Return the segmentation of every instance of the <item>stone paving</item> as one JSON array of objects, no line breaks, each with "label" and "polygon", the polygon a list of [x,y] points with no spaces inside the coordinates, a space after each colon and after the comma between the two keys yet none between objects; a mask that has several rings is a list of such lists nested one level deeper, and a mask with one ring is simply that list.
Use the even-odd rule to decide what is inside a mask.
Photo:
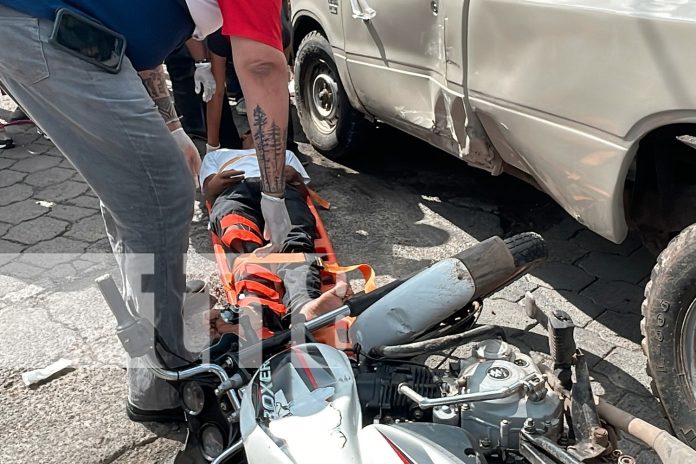
[{"label": "stone paving", "polygon": [[[124,410],[125,382],[122,352],[114,334],[114,321],[92,283],[95,277],[107,271],[115,272],[99,211],[99,202],[80,176],[51,143],[37,134],[33,126],[7,128],[18,147],[0,151],[0,382],[0,462],[165,462],[178,446],[176,430],[165,428],[153,431],[127,421]],[[480,322],[498,324],[511,328],[513,342],[522,348],[548,352],[543,330],[526,318],[520,304],[526,292],[531,292],[542,309],[561,308],[570,314],[577,324],[576,339],[587,354],[597,392],[619,406],[657,425],[666,426],[656,401],[652,398],[641,352],[639,327],[641,295],[654,260],[633,236],[621,245],[612,245],[566,216],[542,232],[549,244],[550,258],[547,264],[486,300]],[[335,212],[326,215],[329,232],[343,262],[370,261],[382,276],[382,282],[395,278],[487,236],[503,233],[495,208],[475,200],[447,206],[433,199],[382,185],[378,181],[312,155],[315,163],[309,170],[316,184],[333,203]],[[193,225],[188,271],[191,277],[215,281],[214,263],[203,254],[210,252],[204,218],[199,207]],[[33,388],[25,387],[18,376],[26,370],[45,366],[61,357],[79,361],[77,369],[50,382]],[[659,462],[653,453],[626,438],[620,443],[624,451],[636,455],[640,463]],[[382,238],[361,221],[393,223]],[[383,202],[410,201],[409,205],[385,215]],[[11,107],[6,98],[0,106],[0,120]]]}]

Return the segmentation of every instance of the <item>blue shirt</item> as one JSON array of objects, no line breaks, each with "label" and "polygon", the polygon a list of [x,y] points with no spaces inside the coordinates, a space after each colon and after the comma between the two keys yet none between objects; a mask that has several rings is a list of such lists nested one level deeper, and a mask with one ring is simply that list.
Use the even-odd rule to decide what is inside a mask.
[{"label": "blue shirt", "polygon": [[154,68],[163,63],[165,58],[190,38],[194,30],[194,23],[184,0],[0,0],[0,4],[33,17],[53,20],[58,9],[67,8],[92,18],[108,28],[125,36],[127,44],[126,54],[137,71]]}]

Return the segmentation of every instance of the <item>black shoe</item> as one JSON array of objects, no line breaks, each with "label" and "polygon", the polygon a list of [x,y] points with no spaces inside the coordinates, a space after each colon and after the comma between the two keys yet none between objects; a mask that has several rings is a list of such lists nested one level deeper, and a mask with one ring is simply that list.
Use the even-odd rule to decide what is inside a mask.
[{"label": "black shoe", "polygon": [[172,423],[176,423],[185,422],[185,415],[183,409],[179,407],[161,410],[144,410],[136,407],[129,402],[127,402],[126,410],[128,418],[134,422],[149,422]]},{"label": "black shoe", "polygon": [[14,143],[12,139],[6,138],[8,139],[0,139],[0,149],[9,149],[14,147]]}]

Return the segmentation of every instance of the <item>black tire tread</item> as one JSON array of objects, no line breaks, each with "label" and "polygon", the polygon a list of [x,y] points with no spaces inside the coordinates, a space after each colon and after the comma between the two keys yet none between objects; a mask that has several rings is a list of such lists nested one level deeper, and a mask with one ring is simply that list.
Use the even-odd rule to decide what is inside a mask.
[{"label": "black tire tread", "polygon": [[[347,158],[353,153],[357,151],[365,137],[361,137],[369,127],[369,123],[360,112],[351,107],[337,71],[336,77],[339,88],[339,93],[343,94],[345,109],[344,116],[338,121],[341,126],[336,128],[338,142],[337,146],[331,149],[325,149],[312,142],[312,129],[306,126],[308,117],[305,113],[304,100],[300,83],[302,74],[300,68],[308,51],[308,47],[322,50],[333,58],[330,44],[325,36],[319,31],[315,30],[308,33],[301,41],[297,53],[295,67],[295,89],[296,107],[306,135],[316,150],[328,158],[336,161]],[[335,69],[335,62],[332,63]]]},{"label": "black tire tread", "polygon": [[524,232],[505,239],[504,241],[508,249],[513,256],[515,267],[526,266],[545,259],[548,257],[548,249],[546,244],[541,235],[534,232]]},{"label": "black tire tread", "polygon": [[[654,316],[657,294],[663,291],[662,287],[677,279],[671,279],[673,273],[679,273],[673,268],[677,265],[683,268],[683,261],[690,258],[696,261],[696,223],[685,229],[671,241],[658,257],[656,263],[651,272],[650,279],[644,290],[644,299],[641,306],[642,319],[640,325],[642,338],[641,347],[647,359],[646,372],[650,379],[650,387],[653,394],[659,400],[661,412],[670,424],[676,436],[691,446],[696,448],[696,418],[691,418],[691,424],[685,423],[679,418],[669,414],[669,409],[674,410],[674,406],[669,407],[665,402],[662,395],[666,397],[680,397],[673,392],[667,392],[668,389],[679,388],[674,384],[668,386],[654,365],[654,350],[661,350],[661,346],[652,346],[658,344],[658,340],[652,340],[648,331],[650,319]],[[676,379],[676,372],[671,378]]]}]

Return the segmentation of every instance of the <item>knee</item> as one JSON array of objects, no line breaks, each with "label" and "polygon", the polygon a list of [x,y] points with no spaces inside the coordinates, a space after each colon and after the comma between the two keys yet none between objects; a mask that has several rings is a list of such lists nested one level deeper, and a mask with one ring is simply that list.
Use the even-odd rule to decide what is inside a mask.
[{"label": "knee", "polygon": [[304,227],[293,226],[283,244],[282,252],[309,253],[314,252],[314,238],[307,231]]}]

